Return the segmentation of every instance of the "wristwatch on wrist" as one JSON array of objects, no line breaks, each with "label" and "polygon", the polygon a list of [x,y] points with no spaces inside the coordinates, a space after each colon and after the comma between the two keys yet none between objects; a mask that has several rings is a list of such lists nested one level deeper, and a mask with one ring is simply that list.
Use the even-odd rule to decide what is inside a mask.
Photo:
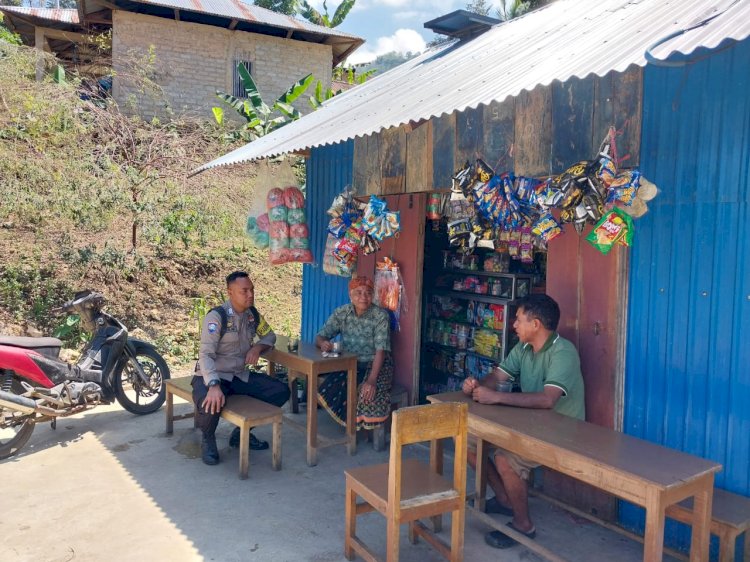
[{"label": "wristwatch on wrist", "polygon": [[220,380],[218,379],[214,379],[210,381],[209,382],[207,386],[209,387],[207,388],[211,388],[215,386],[220,385]]}]

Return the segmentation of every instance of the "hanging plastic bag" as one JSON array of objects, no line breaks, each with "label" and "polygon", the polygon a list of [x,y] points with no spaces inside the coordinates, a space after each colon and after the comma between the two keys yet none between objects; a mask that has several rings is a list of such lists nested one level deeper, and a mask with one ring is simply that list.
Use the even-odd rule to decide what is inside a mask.
[{"label": "hanging plastic bag", "polygon": [[405,307],[406,301],[403,289],[403,282],[398,264],[387,258],[376,264],[376,270],[374,282],[375,290],[374,303],[388,311],[391,318],[391,331],[397,331],[401,328],[399,322],[401,313],[407,309]]}]

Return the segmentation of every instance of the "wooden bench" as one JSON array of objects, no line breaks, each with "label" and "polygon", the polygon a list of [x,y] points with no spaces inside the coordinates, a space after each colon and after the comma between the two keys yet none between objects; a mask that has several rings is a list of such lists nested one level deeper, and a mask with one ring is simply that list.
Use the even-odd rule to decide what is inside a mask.
[{"label": "wooden bench", "polygon": [[[744,562],[750,562],[750,533],[746,532],[750,527],[750,498],[731,493],[714,487],[710,528],[710,532],[719,538],[719,562],[735,562],[736,538],[744,533]],[[684,501],[667,507],[666,516],[686,524],[690,525],[693,512],[692,507],[692,497]]]},{"label": "wooden bench", "polygon": [[[399,408],[404,408],[408,406],[408,394],[406,389],[398,384],[394,383],[391,390],[391,409],[393,412],[393,405],[395,405]],[[385,423],[372,430],[373,449],[377,451],[382,451],[385,447]]]},{"label": "wooden bench", "polygon": [[[719,562],[735,562],[736,538],[750,529],[750,499],[714,487],[710,528],[710,533],[716,536],[719,540]],[[604,520],[597,516],[573,506],[543,492],[542,490],[530,487],[529,494],[589,521],[602,526],[638,542],[644,543],[643,537],[618,525]],[[692,497],[678,504],[674,504],[666,508],[666,516],[673,519],[689,525],[692,515]],[[688,556],[676,550],[664,547],[664,552],[676,559],[688,561]],[[750,532],[745,537],[743,562],[750,562]]]},{"label": "wooden bench", "polygon": [[[272,405],[249,396],[239,395],[228,396],[225,405],[221,412],[221,417],[232,424],[240,428],[239,475],[240,479],[247,479],[249,470],[249,435],[251,428],[272,423],[273,427],[272,448],[272,466],[274,470],[281,470],[281,426],[283,417],[281,408]],[[193,418],[195,414],[195,408],[193,404],[191,380],[192,376],[166,380],[166,434],[173,434],[173,420]],[[174,415],[174,394],[193,405],[193,412],[186,414]]]}]

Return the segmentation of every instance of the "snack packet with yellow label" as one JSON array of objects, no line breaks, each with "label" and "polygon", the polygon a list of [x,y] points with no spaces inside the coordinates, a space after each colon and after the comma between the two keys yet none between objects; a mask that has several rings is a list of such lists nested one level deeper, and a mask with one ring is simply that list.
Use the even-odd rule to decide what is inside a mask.
[{"label": "snack packet with yellow label", "polygon": [[587,235],[586,240],[601,252],[606,255],[616,243],[626,246],[632,245],[633,231],[633,222],[631,217],[618,208],[614,208],[606,213],[595,226],[593,230]]}]

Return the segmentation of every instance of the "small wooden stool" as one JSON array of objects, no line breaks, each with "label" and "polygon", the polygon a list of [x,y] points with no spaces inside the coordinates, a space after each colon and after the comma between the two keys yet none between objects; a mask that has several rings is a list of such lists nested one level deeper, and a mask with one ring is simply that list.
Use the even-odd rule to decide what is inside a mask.
[{"label": "small wooden stool", "polygon": [[[247,479],[249,470],[249,435],[251,428],[272,423],[273,427],[272,448],[272,465],[274,470],[281,470],[281,426],[283,417],[281,408],[272,405],[249,396],[239,395],[232,395],[227,398],[225,405],[221,412],[221,417],[227,421],[240,428],[239,475],[240,479]],[[173,421],[194,417],[195,412],[192,396],[191,376],[166,380],[166,434],[173,434]],[[186,414],[175,416],[173,398],[175,394],[193,405],[193,412]]]}]

